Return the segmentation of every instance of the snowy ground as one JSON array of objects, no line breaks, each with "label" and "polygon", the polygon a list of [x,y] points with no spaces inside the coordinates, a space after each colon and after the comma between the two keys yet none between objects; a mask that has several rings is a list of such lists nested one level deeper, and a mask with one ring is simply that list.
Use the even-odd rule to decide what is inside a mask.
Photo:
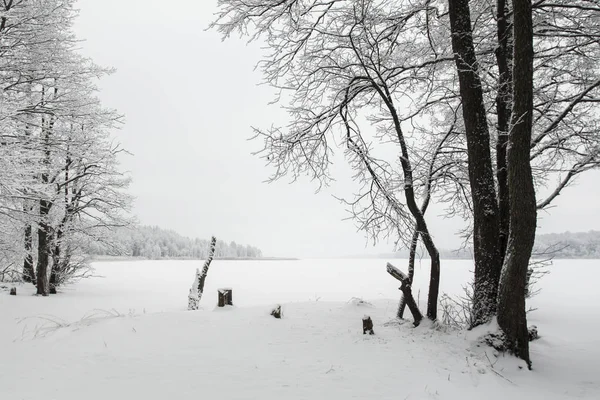
[{"label": "snowy ground", "polygon": [[[600,260],[556,261],[551,274],[542,280],[543,291],[530,304],[539,309],[530,314],[530,323],[538,326],[542,338],[532,344],[533,372],[518,368],[522,364],[509,357],[496,358],[491,350],[477,346],[472,332],[440,332],[424,325],[418,328],[391,323],[399,296],[396,282],[385,271],[385,260],[305,260],[301,261],[214,261],[209,273],[202,311],[186,312],[188,290],[196,267],[201,267],[201,262],[187,261],[147,262],[105,262],[96,264],[98,277],[84,281],[48,299],[32,296],[32,288],[19,286],[16,298],[0,290],[0,399],[165,399],[217,398],[224,399],[405,399],[600,399],[600,342],[599,293],[595,287],[600,274]],[[446,260],[442,273],[442,292],[460,293],[460,288],[469,278],[470,262]],[[215,310],[217,287],[233,287],[235,308]],[[425,302],[427,265],[425,261],[417,271],[416,294],[421,287],[421,302]],[[361,317],[368,313],[375,322],[375,336],[362,336]],[[268,314],[274,303],[284,304],[284,320],[276,320]],[[372,307],[347,301],[356,296],[372,302]],[[406,262],[400,261],[395,264],[403,269]]]}]

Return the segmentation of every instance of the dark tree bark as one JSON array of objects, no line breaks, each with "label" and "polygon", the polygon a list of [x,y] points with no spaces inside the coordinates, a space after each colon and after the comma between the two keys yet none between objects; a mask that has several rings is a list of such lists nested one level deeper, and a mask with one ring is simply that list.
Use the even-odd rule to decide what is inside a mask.
[{"label": "dark tree bark", "polygon": [[[50,246],[51,228],[48,219],[49,212],[52,206],[52,202],[42,198],[39,202],[38,244],[37,277],[37,295],[48,296],[49,292],[49,288],[48,269],[50,257]],[[46,116],[43,115],[41,121],[44,143],[44,155],[45,153],[44,166],[50,166],[51,149],[50,138],[52,132],[54,121],[52,116],[49,122],[46,122]],[[48,172],[44,171],[41,175],[41,180],[43,184],[48,184],[49,180]],[[42,91],[42,99],[44,95],[44,91]]]},{"label": "dark tree bark", "polygon": [[497,30],[498,46],[495,52],[499,72],[498,90],[496,99],[497,117],[496,172],[498,188],[499,224],[500,257],[504,260],[509,230],[509,197],[506,155],[512,105],[512,73],[510,67],[512,62],[511,47],[512,33],[508,15],[509,15],[507,0],[497,0]]},{"label": "dark tree bark", "polygon": [[508,183],[510,194],[510,227],[507,252],[500,284],[498,307],[498,323],[505,336],[507,348],[525,361],[531,369],[531,363],[529,352],[529,333],[527,327],[525,296],[528,268],[535,237],[537,216],[535,191],[530,161],[530,148],[532,133],[533,95],[533,36],[531,0],[513,0],[514,32],[514,60],[513,73],[514,85],[513,94],[514,100],[513,111],[507,156],[508,164]]},{"label": "dark tree bark", "polygon": [[440,261],[439,252],[436,247],[429,231],[422,212],[417,206],[414,197],[413,187],[405,184],[405,192],[408,206],[417,223],[415,228],[420,235],[431,259],[430,283],[429,285],[427,309],[427,317],[434,322],[437,318],[437,310],[439,293],[440,273]]},{"label": "dark tree bark", "polygon": [[469,4],[469,0],[449,0],[449,15],[451,26],[452,44],[458,73],[467,145],[468,169],[473,207],[474,228],[473,237],[475,265],[474,297],[473,302],[473,325],[475,326],[488,322],[496,312],[498,286],[502,263],[499,245],[499,213],[491,157],[489,132],[483,98],[483,94],[473,40]]},{"label": "dark tree bark", "polygon": [[26,229],[25,227],[24,246],[25,254],[23,268],[23,277],[22,277],[25,282],[29,282],[34,283],[36,278],[35,273],[33,262],[33,256],[32,252],[33,246],[33,241],[32,228],[31,224],[27,224]]},{"label": "dark tree bark", "polygon": [[216,245],[216,237],[213,236],[211,239],[211,243],[207,259],[204,264],[199,281],[198,288],[199,297],[201,298],[204,289],[205,281],[208,271],[210,265],[213,259]]},{"label": "dark tree bark", "polygon": [[367,334],[368,332],[371,336],[372,335],[374,334],[373,323],[371,318],[370,317],[370,316],[366,316],[362,318],[363,330],[363,334]]},{"label": "dark tree bark", "polygon": [[414,326],[418,326],[422,320],[423,317],[413,296],[412,291],[411,285],[403,281],[399,289],[402,291],[406,304],[411,312],[413,316],[413,322]]},{"label": "dark tree bark", "polygon": [[[409,255],[408,272],[408,285],[412,285],[414,277],[414,266],[416,255],[417,243],[418,245],[419,232],[415,230],[411,239],[411,243]],[[397,318],[402,319],[404,315],[404,313],[407,303],[406,297],[403,292],[399,305],[397,313]]]},{"label": "dark tree bark", "polygon": [[[7,18],[4,14],[0,19],[0,34],[4,32],[6,28],[7,20]],[[3,6],[5,13],[11,10],[14,0],[7,0],[9,1],[4,1]]]},{"label": "dark tree bark", "polygon": [[40,220],[38,230],[38,249],[37,272],[37,295],[47,296],[49,292],[48,265],[49,267],[49,232],[50,228],[47,222],[47,218],[50,208],[50,203],[46,200],[40,200]]},{"label": "dark tree bark", "polygon": [[232,290],[233,289],[229,288],[218,289],[218,307],[223,307],[226,305],[232,306],[233,305],[232,296]]},{"label": "dark tree bark", "polygon": [[282,309],[282,305],[278,305],[272,310],[271,315],[277,319],[281,319],[283,315]]},{"label": "dark tree bark", "polygon": [[50,288],[49,286],[50,294],[57,294],[56,288],[58,285],[58,278],[62,264],[61,261],[61,254],[60,241],[62,238],[62,231],[61,227],[59,227],[54,238],[54,249],[52,252],[52,264],[49,282]]},{"label": "dark tree bark", "polygon": [[410,310],[413,315],[414,323],[415,326],[418,326],[423,318],[422,314],[420,311],[412,294],[411,284],[408,280],[408,276],[388,262],[386,268],[388,273],[401,282],[401,287],[399,288],[403,294],[403,298]]}]

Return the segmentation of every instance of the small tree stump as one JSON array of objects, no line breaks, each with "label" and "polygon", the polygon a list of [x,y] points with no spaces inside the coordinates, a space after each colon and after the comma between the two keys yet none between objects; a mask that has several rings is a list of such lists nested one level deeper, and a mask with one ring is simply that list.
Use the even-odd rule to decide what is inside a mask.
[{"label": "small tree stump", "polygon": [[529,341],[533,341],[538,339],[539,337],[537,326],[532,326],[528,328]]},{"label": "small tree stump", "polygon": [[16,296],[17,295],[17,291],[16,287],[12,287],[10,290],[10,295]]},{"label": "small tree stump", "polygon": [[281,319],[282,317],[282,309],[281,305],[278,305],[272,310],[271,315],[273,316],[277,319]]},{"label": "small tree stump", "polygon": [[364,316],[362,320],[363,326],[363,334],[370,333],[368,334],[373,335],[374,333],[373,327],[373,323],[370,317],[371,316]]},{"label": "small tree stump", "polygon": [[223,288],[218,290],[218,307],[223,307],[226,305],[232,306],[233,305],[232,298],[232,289],[230,288]]},{"label": "small tree stump", "polygon": [[57,294],[57,291],[55,286],[51,286],[49,292],[51,294]]}]

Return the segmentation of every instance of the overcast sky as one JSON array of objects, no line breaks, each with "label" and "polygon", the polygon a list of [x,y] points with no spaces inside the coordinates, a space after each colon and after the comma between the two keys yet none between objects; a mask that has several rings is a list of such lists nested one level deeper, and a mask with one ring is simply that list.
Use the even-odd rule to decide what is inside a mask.
[{"label": "overcast sky", "polygon": [[[101,97],[106,106],[118,109],[126,118],[126,124],[115,136],[134,155],[123,159],[123,166],[133,177],[131,192],[136,198],[134,212],[142,223],[173,229],[187,236],[207,238],[214,234],[221,239],[259,246],[266,255],[308,257],[351,255],[392,251],[392,243],[383,243],[374,249],[346,218],[344,207],[332,196],[349,197],[355,189],[343,160],[335,167],[338,183],[316,194],[317,184],[305,180],[290,184],[284,180],[270,184],[263,183],[271,171],[252,152],[260,148],[261,143],[247,140],[251,135],[251,126],[266,127],[286,121],[286,116],[277,105],[268,105],[273,93],[268,87],[259,86],[261,75],[253,69],[261,54],[259,47],[235,38],[222,43],[218,34],[206,29],[216,10],[216,0],[79,0],[80,16],[75,28],[79,37],[84,40],[81,51],[101,65],[115,67],[117,73],[101,82]],[[551,212],[541,213],[538,232],[582,231],[600,228],[600,173],[591,173],[561,195]],[[461,242],[454,236],[461,223],[437,217],[442,211],[433,209],[428,214],[432,232],[440,248],[451,248]]]}]

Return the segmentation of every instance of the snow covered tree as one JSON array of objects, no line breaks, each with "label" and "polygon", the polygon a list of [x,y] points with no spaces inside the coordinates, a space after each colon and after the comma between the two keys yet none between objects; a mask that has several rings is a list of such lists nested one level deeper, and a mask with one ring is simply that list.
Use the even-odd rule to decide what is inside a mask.
[{"label": "snow covered tree", "polygon": [[117,155],[121,151],[110,136],[110,132],[119,125],[121,117],[115,111],[104,109],[95,95],[97,90],[93,82],[109,72],[77,54],[77,41],[72,32],[72,25],[75,18],[74,0],[32,1],[4,2],[0,36],[3,52],[0,58],[1,111],[0,130],[3,145],[14,155],[2,159],[2,182],[6,187],[0,194],[0,203],[7,211],[4,216],[14,221],[15,232],[6,233],[22,238],[13,255],[14,260],[21,258],[24,280],[35,280],[38,294],[46,295],[68,279],[82,276],[87,267],[81,247],[87,241],[103,240],[108,237],[106,231],[129,222],[125,215],[131,199],[125,192],[129,180],[118,171]]},{"label": "snow covered tree", "polygon": [[199,290],[200,278],[201,274],[199,268],[197,268],[196,271],[194,280],[189,292],[188,299],[188,310],[198,310],[199,308],[200,297],[201,297]]},{"label": "snow covered tree", "polygon": [[211,243],[207,259],[205,261],[202,271],[198,269],[196,271],[195,278],[192,286],[189,293],[188,298],[188,310],[198,310],[200,301],[204,290],[205,281],[207,276],[208,270],[215,254],[215,250],[217,241],[214,235],[211,239]]},{"label": "snow covered tree", "polygon": [[[199,238],[194,239],[182,236],[172,230],[164,229],[154,226],[147,226],[134,224],[123,227],[118,227],[111,230],[111,240],[99,242],[85,243],[84,252],[91,255],[125,256],[144,257],[156,259],[165,258],[181,258],[206,259],[209,251],[210,242]],[[219,240],[218,245],[221,250],[222,257],[233,258],[243,258],[247,257],[258,258],[262,257],[262,251],[255,246],[237,244],[233,242],[227,243]]]}]

